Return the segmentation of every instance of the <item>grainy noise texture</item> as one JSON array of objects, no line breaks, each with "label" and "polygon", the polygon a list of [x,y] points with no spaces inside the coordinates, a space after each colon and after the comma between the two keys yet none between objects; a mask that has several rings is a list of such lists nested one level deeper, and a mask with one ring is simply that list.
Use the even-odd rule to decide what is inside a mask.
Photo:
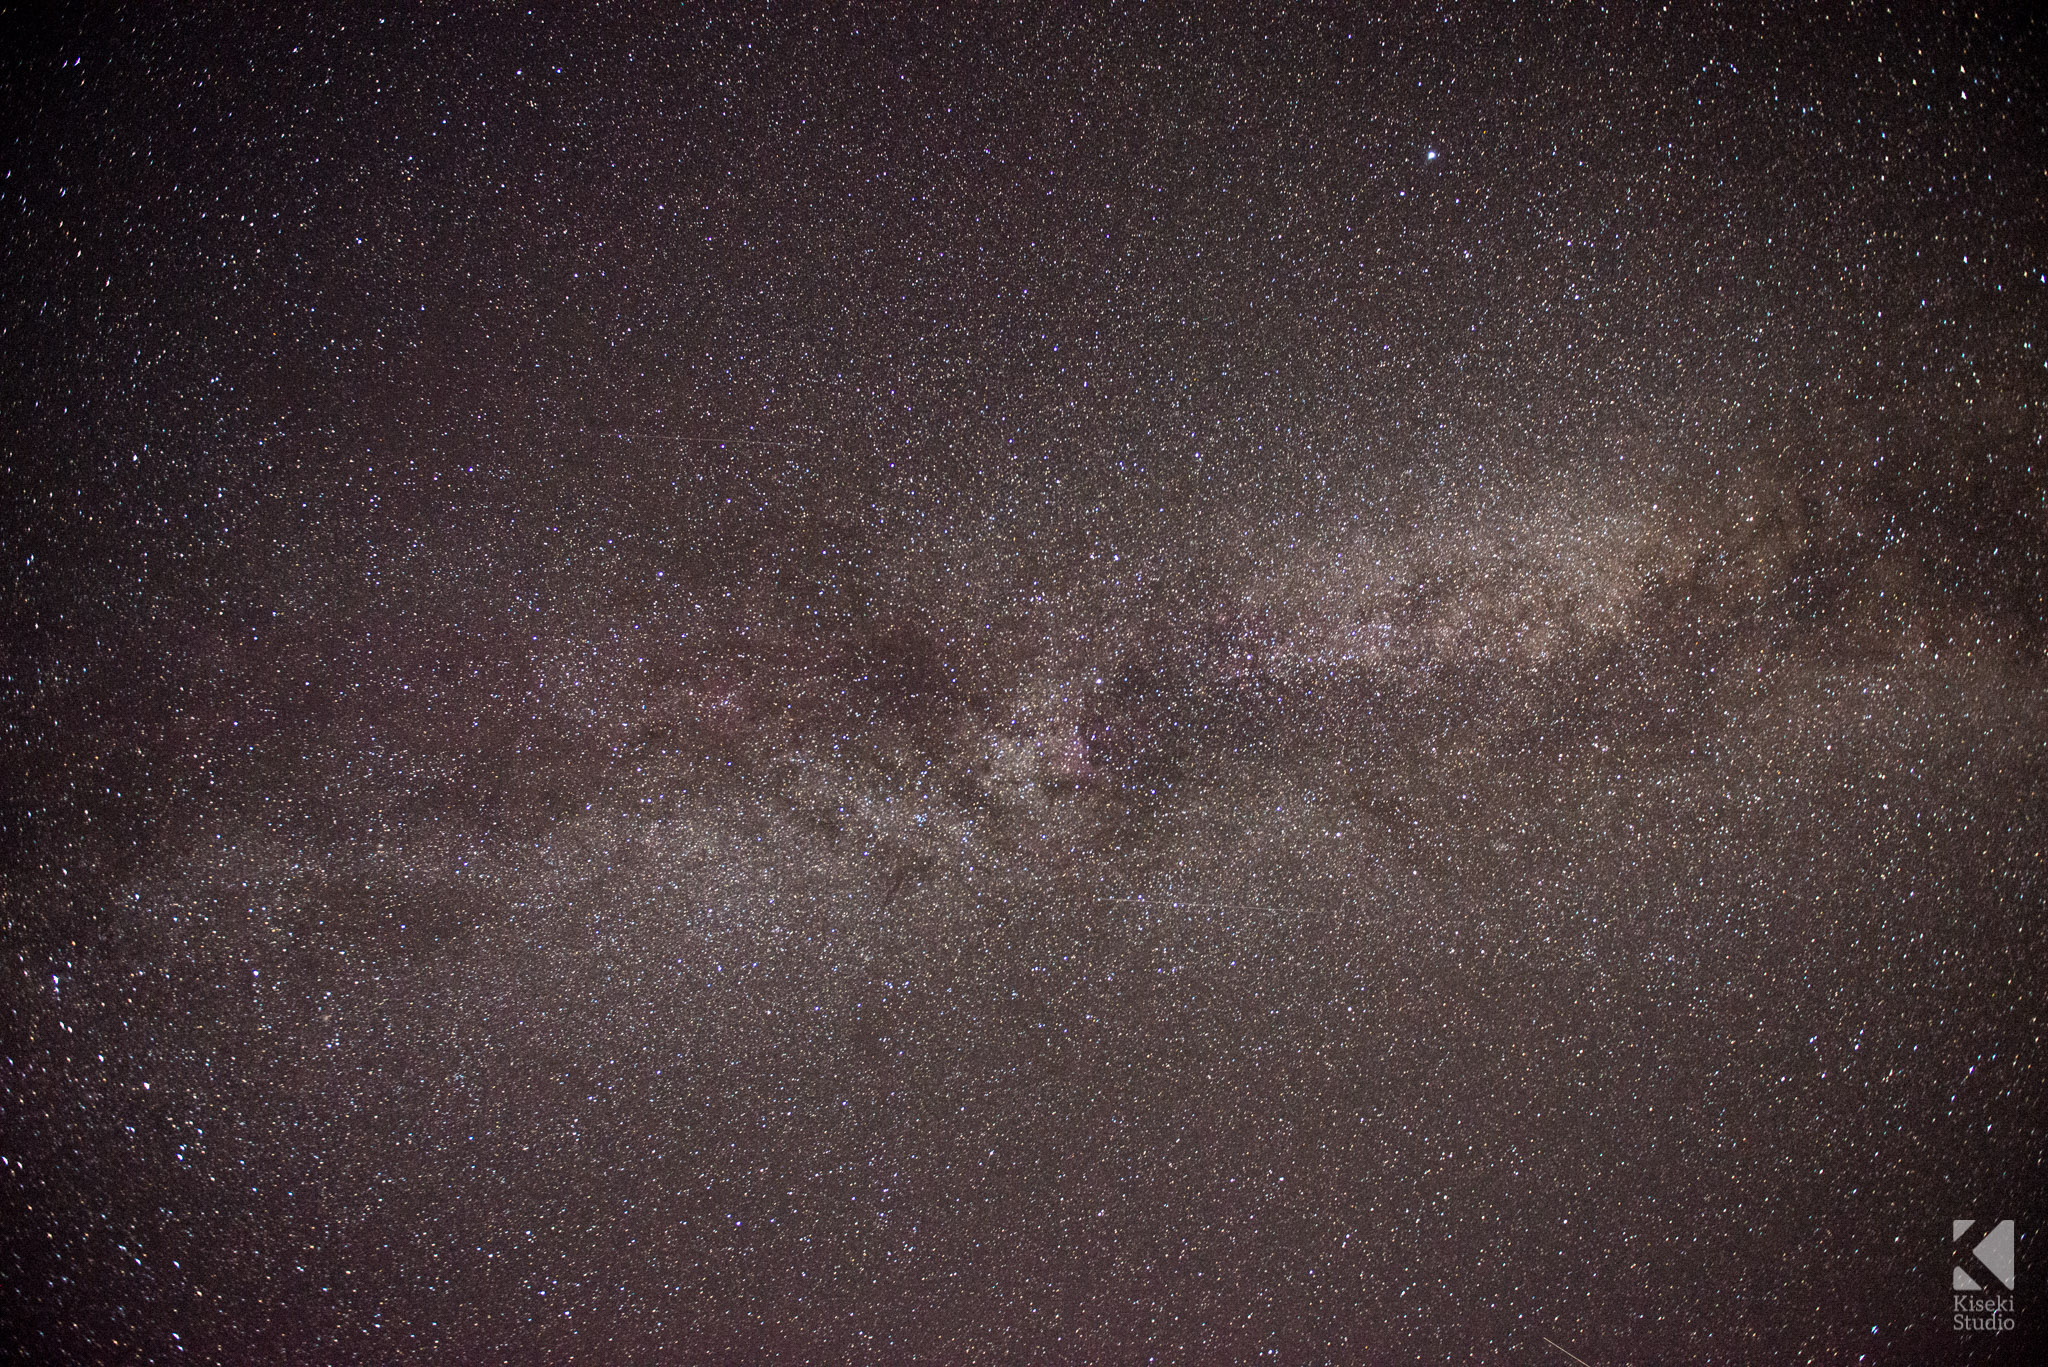
[{"label": "grainy noise texture", "polygon": [[[2048,31],[2022,11],[1800,4],[1393,6],[103,6],[0,17],[0,390],[5,782],[0,782],[0,1351],[32,1363],[1888,1363],[2043,1361],[2048,633]],[[1985,1238],[2017,1231],[2015,1287]],[[1957,1319],[1964,1278],[1995,1308]]]}]

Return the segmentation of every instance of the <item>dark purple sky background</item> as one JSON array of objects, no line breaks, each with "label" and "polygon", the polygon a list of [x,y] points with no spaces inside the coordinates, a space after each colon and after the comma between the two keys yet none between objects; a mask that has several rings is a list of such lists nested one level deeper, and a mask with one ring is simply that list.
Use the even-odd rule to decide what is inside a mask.
[{"label": "dark purple sky background", "polygon": [[[2041,1318],[2044,697],[2048,238],[2041,27],[1989,9],[1452,6],[1391,22],[1332,7],[1231,11],[1041,5],[899,15],[872,9],[170,9],[0,22],[0,385],[4,615],[0,1340],[35,1362],[1554,1363],[1689,1363],[2014,1361]],[[1950,1221],[2019,1220],[2020,1330],[1996,1340],[1949,1330]]]}]

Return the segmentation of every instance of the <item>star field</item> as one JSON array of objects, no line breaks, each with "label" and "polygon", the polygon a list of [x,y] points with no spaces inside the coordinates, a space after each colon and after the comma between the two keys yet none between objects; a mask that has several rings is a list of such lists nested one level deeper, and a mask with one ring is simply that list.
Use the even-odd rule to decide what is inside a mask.
[{"label": "star field", "polygon": [[[484,1363],[1942,1362],[2027,1360],[2042,1210],[2048,342],[2042,27],[2003,10],[1474,5],[1383,16],[1342,9],[624,7],[92,13],[6,22],[0,246],[5,565],[0,1340],[17,1361]],[[1998,1336],[1950,1328],[1950,1222],[2009,1218],[2019,1227],[2018,1329]]]}]

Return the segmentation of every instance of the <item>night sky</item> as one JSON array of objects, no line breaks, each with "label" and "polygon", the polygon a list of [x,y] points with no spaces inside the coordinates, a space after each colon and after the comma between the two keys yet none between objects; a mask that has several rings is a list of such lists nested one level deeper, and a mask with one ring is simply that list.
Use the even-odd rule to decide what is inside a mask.
[{"label": "night sky", "polygon": [[[0,16],[0,754],[0,1350],[35,1363],[1527,1363],[2014,1361],[2042,1329],[2048,848],[2048,27],[1993,8],[1456,5],[1364,11],[1037,4],[889,9],[102,7]],[[2014,1219],[2021,1237],[2015,1332],[1951,1329],[1951,1221]]]}]

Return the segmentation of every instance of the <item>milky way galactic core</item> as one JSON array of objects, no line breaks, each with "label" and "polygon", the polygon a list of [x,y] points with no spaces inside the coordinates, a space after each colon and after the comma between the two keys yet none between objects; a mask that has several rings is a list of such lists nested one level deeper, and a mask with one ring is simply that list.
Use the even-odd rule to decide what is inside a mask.
[{"label": "milky way galactic core", "polygon": [[1098,7],[117,10],[4,21],[5,728],[0,1283],[12,1353],[30,1362],[1546,1363],[2015,1360],[2048,1311],[2031,1297],[2043,1199],[2044,606],[2048,260],[2044,29],[2016,10],[1476,5],[1402,10]]}]

